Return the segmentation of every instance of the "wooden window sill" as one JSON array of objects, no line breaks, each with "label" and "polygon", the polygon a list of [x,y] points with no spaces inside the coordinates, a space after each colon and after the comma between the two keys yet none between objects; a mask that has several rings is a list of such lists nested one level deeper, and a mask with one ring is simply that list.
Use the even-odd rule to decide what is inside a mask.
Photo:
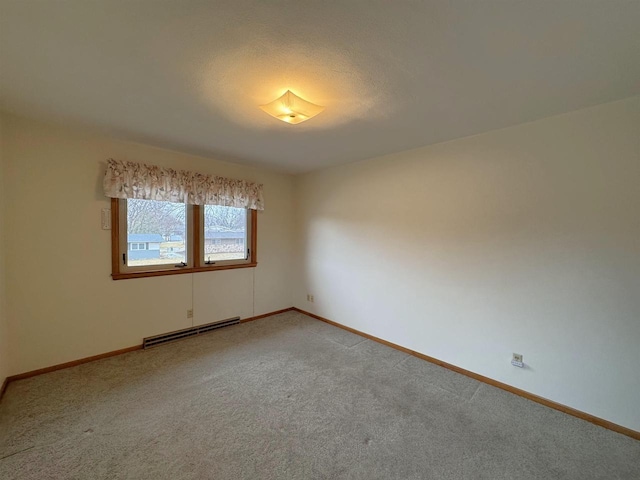
[{"label": "wooden window sill", "polygon": [[138,272],[114,273],[110,276],[115,280],[160,276],[171,275],[194,273],[242,268],[253,268],[257,266],[257,262],[249,263],[213,266],[187,267],[179,269]]}]

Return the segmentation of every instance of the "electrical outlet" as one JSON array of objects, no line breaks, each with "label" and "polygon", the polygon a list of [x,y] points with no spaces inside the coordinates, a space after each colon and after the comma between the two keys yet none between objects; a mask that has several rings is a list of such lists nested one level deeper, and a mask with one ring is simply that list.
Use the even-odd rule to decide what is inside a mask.
[{"label": "electrical outlet", "polygon": [[193,309],[188,309],[187,312],[187,318],[193,318]]},{"label": "electrical outlet", "polygon": [[513,353],[511,364],[517,367],[522,368],[524,367],[523,358],[523,354]]},{"label": "electrical outlet", "polygon": [[314,301],[314,296],[310,294],[307,294],[307,301],[313,303]]},{"label": "electrical outlet", "polygon": [[314,296],[312,295],[310,295],[310,302],[313,303],[314,303]]}]

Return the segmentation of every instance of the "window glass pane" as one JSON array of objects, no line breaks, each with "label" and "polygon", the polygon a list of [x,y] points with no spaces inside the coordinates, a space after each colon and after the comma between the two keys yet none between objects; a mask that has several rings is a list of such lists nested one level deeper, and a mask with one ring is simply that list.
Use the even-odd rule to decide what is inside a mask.
[{"label": "window glass pane", "polygon": [[147,200],[127,199],[127,266],[176,264],[187,262],[186,245],[186,204]]},{"label": "window glass pane", "polygon": [[226,260],[243,260],[247,258],[247,210],[242,208],[205,205],[204,210],[204,262],[214,262]]}]

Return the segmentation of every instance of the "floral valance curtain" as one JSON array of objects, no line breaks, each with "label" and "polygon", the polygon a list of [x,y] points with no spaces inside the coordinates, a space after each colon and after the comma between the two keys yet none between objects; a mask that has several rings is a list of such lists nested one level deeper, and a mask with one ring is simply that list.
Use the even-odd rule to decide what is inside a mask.
[{"label": "floral valance curtain", "polygon": [[230,179],[222,177],[131,162],[109,159],[103,183],[105,196],[113,198],[125,198],[155,200],[185,203],[199,205],[214,205],[227,206],[260,210],[264,210],[263,186],[252,182]]}]

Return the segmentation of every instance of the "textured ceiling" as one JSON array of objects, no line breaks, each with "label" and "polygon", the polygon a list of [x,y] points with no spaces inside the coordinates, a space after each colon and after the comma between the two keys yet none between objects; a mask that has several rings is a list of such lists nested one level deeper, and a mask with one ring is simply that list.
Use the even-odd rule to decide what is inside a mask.
[{"label": "textured ceiling", "polygon": [[[11,112],[100,129],[118,137],[252,165],[260,165],[294,173],[408,149],[520,123],[640,93],[640,1],[539,0],[427,1],[191,1],[131,0],[73,1],[0,0],[0,108]],[[327,108],[319,116],[299,125],[284,124],[257,108],[281,95],[287,89]]]}]

